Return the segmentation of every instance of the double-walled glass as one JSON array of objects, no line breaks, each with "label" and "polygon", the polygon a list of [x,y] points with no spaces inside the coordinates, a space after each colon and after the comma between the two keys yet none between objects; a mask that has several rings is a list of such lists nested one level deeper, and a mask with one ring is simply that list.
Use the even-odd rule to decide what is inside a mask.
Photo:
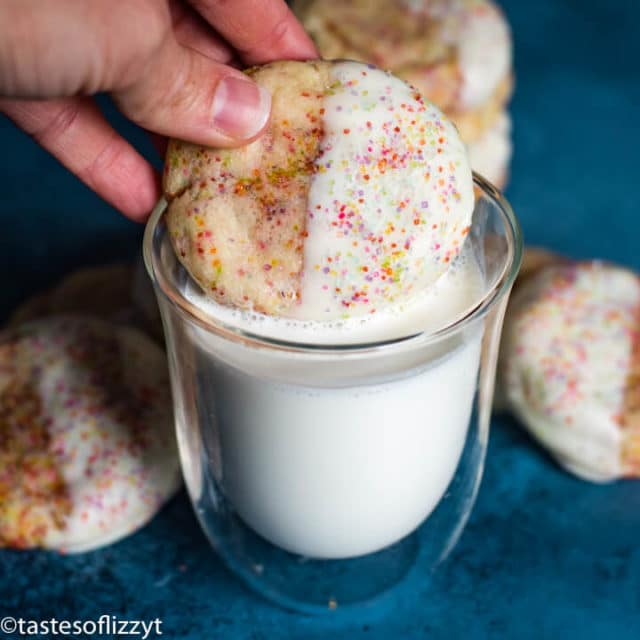
[{"label": "double-walled glass", "polygon": [[149,220],[144,243],[145,261],[155,287],[166,334],[180,454],[186,483],[201,525],[217,552],[235,574],[264,596],[287,607],[308,612],[328,611],[372,601],[400,587],[411,572],[429,572],[448,555],[465,525],[478,490],[486,452],[497,349],[508,294],[521,260],[521,236],[509,205],[490,185],[476,176],[476,202],[469,242],[483,276],[484,290],[466,315],[443,329],[380,343],[332,346],[277,341],[248,333],[210,318],[184,296],[189,276],[174,257],[160,205]]}]

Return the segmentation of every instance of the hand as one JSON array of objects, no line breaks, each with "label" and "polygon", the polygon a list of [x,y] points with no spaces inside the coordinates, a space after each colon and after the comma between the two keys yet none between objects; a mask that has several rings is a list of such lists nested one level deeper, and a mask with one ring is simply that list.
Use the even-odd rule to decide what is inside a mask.
[{"label": "hand", "polygon": [[109,125],[90,96],[100,91],[110,92],[120,110],[134,122],[154,133],[215,146],[236,146],[257,137],[268,122],[271,97],[230,64],[238,62],[247,65],[278,59],[308,59],[318,56],[314,46],[282,0],[0,0],[0,109],[97,193],[132,219],[144,220],[159,196],[158,176],[142,156]]}]

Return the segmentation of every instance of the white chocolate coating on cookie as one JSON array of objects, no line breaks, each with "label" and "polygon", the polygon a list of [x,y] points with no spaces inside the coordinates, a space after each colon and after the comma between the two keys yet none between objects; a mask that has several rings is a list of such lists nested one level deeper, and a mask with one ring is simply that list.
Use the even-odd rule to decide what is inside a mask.
[{"label": "white chocolate coating on cookie", "polygon": [[[333,58],[350,58],[373,63],[415,81],[417,68],[423,67],[426,80],[425,86],[415,85],[442,108],[461,112],[477,109],[493,95],[502,81],[510,75],[512,63],[512,44],[508,23],[499,8],[489,0],[393,0],[383,3],[376,3],[369,0],[317,0],[297,3],[297,10],[308,30],[315,39],[323,56]],[[442,95],[445,102],[440,103],[438,97]]]},{"label": "white chocolate coating on cookie", "polygon": [[467,3],[461,15],[459,29],[455,35],[459,53],[459,63],[463,79],[459,110],[468,110],[477,108],[492,96],[502,79],[510,73],[511,65],[511,39],[507,22],[495,5],[484,0],[476,0]]},{"label": "white chocolate coating on cookie", "polygon": [[[254,79],[274,92],[272,123],[264,136],[244,149],[223,151],[173,143],[168,155],[165,188],[169,195],[183,189],[169,207],[168,222],[177,256],[204,290],[221,303],[276,315],[323,321],[369,314],[408,300],[442,276],[459,254],[470,227],[473,205],[472,179],[466,151],[452,122],[399,78],[360,62],[314,63],[278,62],[252,72]],[[254,231],[272,225],[268,233]],[[290,158],[301,158],[297,164],[291,164]],[[224,296],[219,293],[224,280]]]},{"label": "white chocolate coating on cookie", "polygon": [[640,322],[640,279],[628,270],[593,262],[548,267],[528,279],[515,293],[505,324],[501,354],[501,374],[509,406],[538,440],[566,467],[578,475],[594,481],[604,481],[627,475],[637,475],[639,470],[625,452],[629,447],[624,443],[636,441],[639,429],[627,419],[627,402]]},{"label": "white chocolate coating on cookie", "polygon": [[[180,474],[173,432],[172,410],[166,362],[163,352],[143,334],[134,329],[112,325],[96,319],[69,316],[54,317],[27,325],[4,335],[0,348],[0,403],[7,418],[4,427],[9,443],[17,436],[11,429],[34,430],[38,435],[38,449],[30,452],[3,451],[16,467],[11,478],[0,477],[0,488],[4,493],[4,516],[0,525],[0,540],[12,546],[39,546],[73,553],[90,550],[113,542],[131,533],[146,523],[179,486]],[[28,421],[12,419],[16,406],[13,397],[29,397],[33,408]]]},{"label": "white chocolate coating on cookie", "polygon": [[436,107],[419,99],[409,86],[389,74],[358,63],[344,62],[333,66],[331,76],[338,85],[324,100],[323,137],[309,192],[301,303],[295,313],[297,317],[317,320],[369,313],[406,300],[435,282],[448,268],[459,252],[470,225],[473,202],[469,165],[464,148],[453,126]]},{"label": "white chocolate coating on cookie", "polygon": [[447,45],[454,48],[457,54],[457,61],[462,80],[457,109],[463,111],[477,108],[492,96],[502,79],[510,73],[512,45],[509,27],[502,13],[494,3],[488,0],[400,0],[401,4],[418,16],[423,16],[440,24],[439,35]]}]

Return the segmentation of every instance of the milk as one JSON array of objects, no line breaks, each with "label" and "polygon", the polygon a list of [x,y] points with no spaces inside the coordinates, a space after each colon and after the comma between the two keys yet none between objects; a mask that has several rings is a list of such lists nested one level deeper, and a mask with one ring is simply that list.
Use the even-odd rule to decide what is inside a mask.
[{"label": "milk", "polygon": [[[468,241],[474,204],[472,177],[465,148],[452,122],[399,79],[360,62],[333,63],[322,99],[322,138],[308,186],[304,235],[304,262],[295,296],[281,289],[275,293],[293,301],[280,318],[225,307],[208,298],[187,278],[181,293],[207,321],[169,329],[172,358],[176,359],[174,383],[184,387],[175,396],[196,407],[194,416],[178,405],[179,436],[189,489],[197,502],[203,490],[198,476],[211,480],[242,520],[258,534],[287,551],[315,558],[348,558],[378,551],[414,531],[436,507],[455,473],[466,439],[479,367],[482,320],[441,339],[424,338],[464,317],[482,297],[483,279]],[[231,262],[199,282],[208,291],[220,272],[262,283],[263,272],[277,274],[282,265],[276,259],[256,271]],[[199,450],[197,439],[201,437],[207,457],[199,474],[191,470]],[[186,266],[200,265],[212,255],[202,248]],[[214,237],[219,230],[198,228],[195,238]],[[177,254],[185,257],[193,242],[184,244]],[[211,321],[228,336],[205,327]],[[235,237],[220,237],[219,242],[235,242]],[[213,170],[206,162],[201,171]]]},{"label": "milk", "polygon": [[[254,347],[225,339],[193,325],[186,340],[193,345],[198,418],[208,465],[220,490],[243,521],[263,538],[288,551],[315,558],[347,558],[375,552],[409,535],[427,518],[441,500],[455,472],[463,450],[472,409],[478,371],[483,326],[480,320],[464,331],[434,345],[403,344],[383,347],[384,353],[299,353]],[[471,256],[449,271],[432,289],[411,305],[374,317],[341,323],[297,322],[231,310],[206,299],[195,285],[188,284],[183,295],[216,322],[272,339],[330,345],[388,340],[423,330],[432,332],[466,313],[482,293],[482,277]]]}]

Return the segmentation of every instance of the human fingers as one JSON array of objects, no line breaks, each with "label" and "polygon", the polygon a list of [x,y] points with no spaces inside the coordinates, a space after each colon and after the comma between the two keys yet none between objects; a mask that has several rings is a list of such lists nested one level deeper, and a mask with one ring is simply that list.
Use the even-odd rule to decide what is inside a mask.
[{"label": "human fingers", "polygon": [[247,143],[259,135],[266,125],[270,116],[271,97],[267,91],[256,84],[241,72],[219,63],[193,49],[180,45],[172,36],[150,61],[144,73],[133,83],[112,93],[121,111],[135,122],[147,129],[162,135],[213,146],[236,146]]},{"label": "human fingers", "polygon": [[257,64],[279,59],[310,59],[319,57],[315,46],[308,35],[283,0],[188,0],[191,4],[239,54],[240,58],[247,64]]},{"label": "human fingers", "polygon": [[46,101],[0,99],[0,111],[5,113],[14,123],[32,137],[89,187],[131,219],[143,222],[159,197],[158,176],[149,163],[109,125],[95,103],[91,98],[66,98]]},{"label": "human fingers", "polygon": [[89,95],[131,82],[143,72],[149,59],[164,42],[171,29],[170,16],[165,2],[156,0],[120,0],[116,3],[105,0],[57,0],[51,3],[38,0],[1,0],[0,5],[0,95],[26,99],[63,97],[75,95]]},{"label": "human fingers", "polygon": [[179,44],[192,49],[211,59],[227,65],[234,57],[233,51],[204,19],[204,18],[182,0],[170,0],[170,11],[174,35]]}]

